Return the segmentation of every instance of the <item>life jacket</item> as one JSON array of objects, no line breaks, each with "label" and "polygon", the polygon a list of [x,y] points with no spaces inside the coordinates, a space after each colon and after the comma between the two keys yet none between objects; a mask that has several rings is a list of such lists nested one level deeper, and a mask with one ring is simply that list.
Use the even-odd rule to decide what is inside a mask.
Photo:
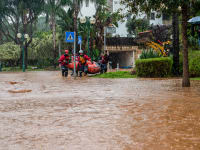
[{"label": "life jacket", "polygon": [[61,63],[61,65],[67,65],[69,63],[69,59],[70,59],[69,55],[65,54],[61,56],[59,60],[59,63]]},{"label": "life jacket", "polygon": [[81,54],[80,56],[80,60],[79,60],[81,64],[85,64],[86,62],[85,57],[84,59],[84,54],[83,57]]},{"label": "life jacket", "polygon": [[66,54],[64,54],[65,58],[64,61],[67,65],[68,64],[70,60],[70,56]]}]

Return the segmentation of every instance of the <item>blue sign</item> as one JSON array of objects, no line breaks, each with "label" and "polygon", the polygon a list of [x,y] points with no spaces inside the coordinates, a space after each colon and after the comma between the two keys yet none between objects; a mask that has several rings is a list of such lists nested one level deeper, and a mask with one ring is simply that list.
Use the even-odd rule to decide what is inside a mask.
[{"label": "blue sign", "polygon": [[78,44],[81,44],[82,42],[82,37],[80,36],[78,36]]},{"label": "blue sign", "polygon": [[66,42],[71,43],[75,42],[74,41],[74,32],[66,32]]}]

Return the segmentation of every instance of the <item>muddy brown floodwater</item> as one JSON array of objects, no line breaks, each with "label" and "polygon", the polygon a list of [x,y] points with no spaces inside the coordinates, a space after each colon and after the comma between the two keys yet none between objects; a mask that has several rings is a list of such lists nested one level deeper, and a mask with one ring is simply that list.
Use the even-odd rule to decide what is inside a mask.
[{"label": "muddy brown floodwater", "polygon": [[0,73],[0,150],[200,150],[200,81],[192,81],[190,88],[181,88],[181,79],[103,79],[86,77],[74,79],[70,78],[65,79],[60,76],[60,72],[37,72],[15,73]]}]

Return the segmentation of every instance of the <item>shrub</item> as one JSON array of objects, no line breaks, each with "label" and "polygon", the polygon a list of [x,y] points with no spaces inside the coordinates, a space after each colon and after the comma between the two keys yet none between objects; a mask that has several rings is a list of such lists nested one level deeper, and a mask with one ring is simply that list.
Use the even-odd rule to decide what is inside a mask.
[{"label": "shrub", "polygon": [[0,61],[13,61],[13,62],[17,61],[20,57],[20,50],[21,50],[19,46],[20,45],[17,45],[12,42],[10,42],[0,45]]},{"label": "shrub", "polygon": [[156,58],[160,57],[160,55],[152,49],[148,49],[150,50],[143,50],[141,56],[140,54],[140,59],[145,59],[152,58]]},{"label": "shrub", "polygon": [[2,66],[16,66],[18,63],[18,59],[20,58],[20,54],[21,50],[19,45],[14,44],[14,42],[10,42],[0,45],[0,61],[2,62]]},{"label": "shrub", "polygon": [[136,70],[137,76],[142,77],[166,77],[170,75],[171,73],[172,64],[172,60],[170,58],[166,57],[161,57],[163,58],[158,58],[144,59],[140,59],[136,61]]},{"label": "shrub", "polygon": [[189,72],[191,77],[199,77],[200,75],[200,53],[192,57],[190,57],[189,66]]},{"label": "shrub", "polygon": [[[188,55],[189,63],[189,72],[191,77],[199,77],[200,75],[200,60],[199,62],[200,58],[200,51],[189,51],[189,57]],[[183,74],[183,56],[181,53],[180,58],[180,70],[179,68],[180,74]]]},{"label": "shrub", "polygon": [[136,70],[133,69],[130,73],[132,75],[136,75]]}]

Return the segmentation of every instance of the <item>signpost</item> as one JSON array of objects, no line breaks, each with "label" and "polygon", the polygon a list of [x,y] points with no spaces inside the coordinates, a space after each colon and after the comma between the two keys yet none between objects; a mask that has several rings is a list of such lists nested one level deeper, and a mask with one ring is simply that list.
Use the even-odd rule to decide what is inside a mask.
[{"label": "signpost", "polygon": [[[76,77],[76,40],[74,40],[74,80]],[[76,37],[76,32],[74,32],[74,37]]]},{"label": "signpost", "polygon": [[81,51],[82,41],[82,37],[80,36],[78,36],[78,44],[80,44],[80,49]]},{"label": "signpost", "polygon": [[[74,56],[74,79],[76,76],[76,42],[75,38],[76,36],[76,32],[67,32],[65,33],[66,37],[65,41],[68,43],[74,43],[74,52],[73,50],[74,54],[73,53]],[[80,48],[81,50],[82,38],[81,36],[78,36],[78,44],[80,44]]]},{"label": "signpost", "polygon": [[67,43],[74,43],[74,72],[73,75],[74,73],[74,78],[76,78],[76,40],[74,40],[76,36],[76,32],[66,32],[66,39],[65,39]]},{"label": "signpost", "polygon": [[75,35],[74,32],[66,32],[66,42],[68,43],[72,43],[76,40],[74,40]]}]

